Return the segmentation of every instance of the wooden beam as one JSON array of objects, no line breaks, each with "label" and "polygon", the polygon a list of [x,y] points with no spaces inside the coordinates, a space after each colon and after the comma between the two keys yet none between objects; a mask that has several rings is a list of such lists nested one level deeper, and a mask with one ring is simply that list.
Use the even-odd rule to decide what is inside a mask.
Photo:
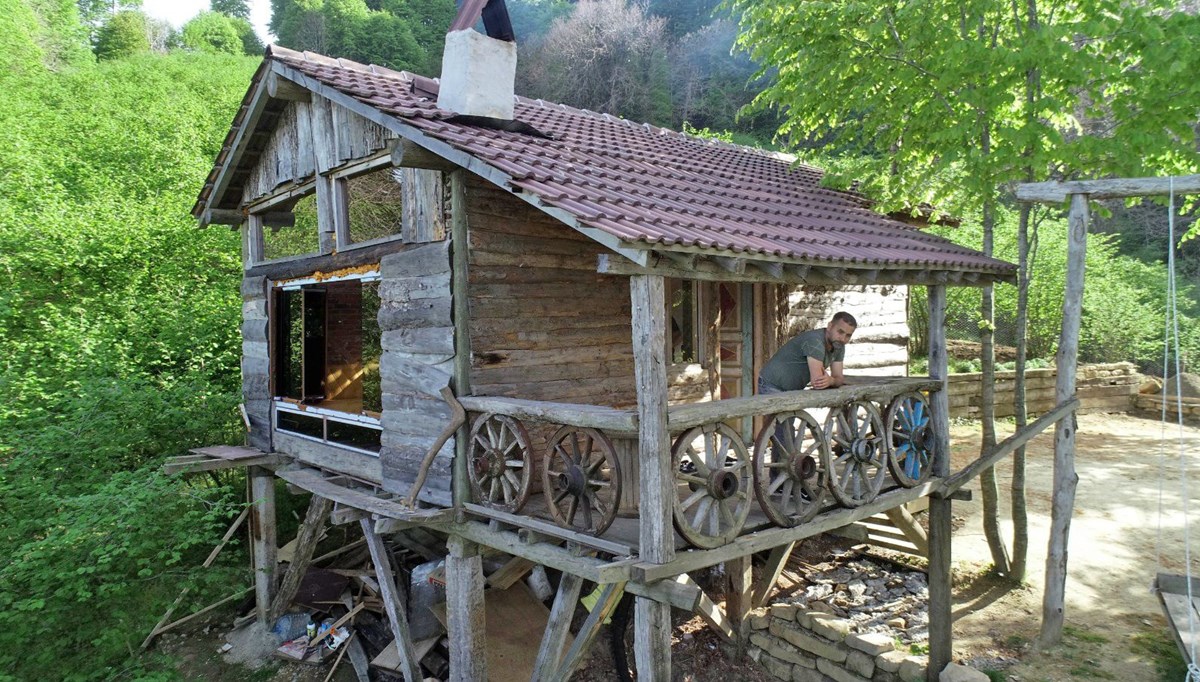
[{"label": "wooden beam", "polygon": [[883,511],[888,508],[928,495],[940,485],[940,480],[933,480],[912,488],[897,488],[881,494],[872,502],[857,508],[840,508],[821,515],[808,522],[789,528],[772,527],[748,535],[744,535],[719,548],[704,550],[692,550],[678,553],[677,558],[669,563],[660,565],[642,561],[631,566],[631,576],[633,580],[646,583],[651,583],[727,561],[742,555],[764,551],[838,528]]},{"label": "wooden beam", "polygon": [[558,669],[580,594],[583,581],[581,577],[568,573],[563,573],[534,665],[532,680],[538,682],[551,679]]},{"label": "wooden beam", "polygon": [[726,562],[725,567],[730,583],[726,599],[726,613],[731,625],[734,639],[739,657],[745,653],[747,647],[749,634],[749,614],[753,607],[752,600],[752,589],[753,581],[751,556],[746,555]]},{"label": "wooden beam", "polygon": [[[1077,421],[1073,413],[1056,423],[1050,536],[1046,565],[1046,575],[1039,645],[1044,649],[1061,642],[1065,612],[1065,586],[1067,575],[1067,544],[1078,479],[1074,464]],[[1086,256],[1086,236],[1090,219],[1088,197],[1081,194],[1072,194],[1068,223],[1068,251],[1067,274],[1062,313],[1062,322],[1056,360],[1056,402],[1060,404],[1074,397],[1084,288]]]},{"label": "wooden beam", "polygon": [[271,98],[276,99],[297,102],[309,102],[312,98],[309,90],[275,72],[269,72],[267,76],[267,93]]},{"label": "wooden beam", "polygon": [[634,619],[634,645],[635,663],[639,682],[671,682],[671,634],[673,627],[669,605],[640,597],[635,600]]},{"label": "wooden beam", "polygon": [[782,263],[765,261],[754,261],[753,265],[769,277],[777,280],[784,278],[784,267]]},{"label": "wooden beam", "polygon": [[249,527],[252,555],[252,564],[255,576],[256,612],[260,624],[270,627],[274,623],[270,616],[270,608],[276,594],[277,576],[277,555],[278,547],[276,517],[275,477],[270,470],[260,467],[251,467],[247,470],[250,494],[249,506],[251,510]]},{"label": "wooden beam", "polygon": [[396,167],[407,168],[414,168],[445,171],[452,171],[458,169],[457,165],[423,147],[414,141],[404,138],[388,139],[387,147],[392,165]]},{"label": "wooden beam", "polygon": [[292,561],[284,577],[278,592],[272,600],[268,619],[272,623],[287,611],[309,566],[315,549],[324,529],[325,522],[332,507],[332,501],[313,493],[305,518],[298,535]]},{"label": "wooden beam", "polygon": [[549,679],[555,682],[567,682],[584,658],[604,623],[615,609],[624,593],[625,583],[612,583],[604,586],[598,600],[565,654],[559,667]]},{"label": "wooden beam", "polygon": [[776,547],[771,550],[760,574],[760,578],[754,588],[753,603],[755,607],[762,607],[767,601],[791,555],[797,542],[793,541]]},{"label": "wooden beam", "polygon": [[710,260],[723,270],[738,275],[745,273],[747,262],[744,258],[735,258],[719,256],[711,256]]},{"label": "wooden beam", "polygon": [[640,519],[640,555],[645,562],[667,563],[674,557],[674,533],[672,523],[674,500],[674,478],[672,468],[671,445],[667,422],[667,389],[665,347],[665,292],[663,278],[655,276],[636,276],[631,279],[632,326],[638,406],[641,514]]},{"label": "wooden beam", "polygon": [[[248,103],[243,105],[241,122],[227,150],[225,161],[218,173],[205,205],[206,210],[220,203],[245,149],[248,136],[253,135],[269,100],[265,77],[257,83]],[[272,63],[271,69],[277,71],[278,63]]]},{"label": "wooden beam", "polygon": [[668,258],[673,264],[676,267],[688,270],[694,269],[699,255],[694,253],[683,253],[670,251],[655,254]]},{"label": "wooden beam", "polygon": [[1173,187],[1176,194],[1189,194],[1200,193],[1200,175],[1189,175],[1170,178],[1158,177],[1030,183],[1018,185],[1016,195],[1019,200],[1024,201],[1057,204],[1065,202],[1072,195],[1086,195],[1093,200],[1167,195]]},{"label": "wooden beam", "polygon": [[715,632],[728,642],[735,643],[737,634],[731,620],[727,615],[726,610],[714,602],[707,594],[702,591],[700,600],[694,612]]},{"label": "wooden beam", "polygon": [[185,455],[168,458],[162,467],[162,472],[167,475],[177,475],[255,466],[269,469],[289,462],[286,456],[275,454],[265,454],[260,456],[233,460],[201,455]]},{"label": "wooden beam", "polygon": [[476,546],[457,536],[451,536],[448,544],[450,552],[446,559],[447,624],[450,646],[450,681],[455,682],[476,682],[488,679],[487,666],[487,647],[484,587],[481,559]]},{"label": "wooden beam", "polygon": [[478,517],[493,519],[535,531],[544,537],[550,537],[574,543],[616,556],[630,556],[636,553],[636,547],[630,544],[617,542],[589,535],[565,528],[554,523],[528,516],[518,515],[467,502],[463,507],[465,511]]},{"label": "wooden beam", "polygon": [[[742,259],[755,268],[746,268],[740,273],[723,268],[713,260],[716,256],[697,259],[694,268],[681,268],[669,259],[661,259],[656,263],[638,264],[606,254],[599,254],[597,264],[597,273],[622,276],[656,275],[670,278],[705,281],[789,284],[838,287],[857,282],[870,268],[851,270],[840,268],[816,267],[803,264],[784,264],[781,277],[774,276],[770,266],[765,270],[758,265],[770,261]],[[936,283],[937,273],[928,269],[908,268],[878,269],[875,282],[880,284],[926,285]],[[971,284],[977,286],[998,281],[1014,281],[1015,275],[986,272],[979,272],[979,280]]]},{"label": "wooden beam", "polygon": [[1073,397],[1066,402],[1057,406],[1034,422],[1026,426],[991,448],[979,458],[944,480],[941,486],[933,495],[937,497],[949,498],[963,486],[985,469],[994,465],[1002,458],[1025,444],[1052,424],[1055,424],[1067,415],[1075,412],[1079,406],[1078,398]]},{"label": "wooden beam", "polygon": [[233,209],[223,209],[207,208],[202,213],[198,223],[203,227],[210,225],[224,225],[234,227],[241,225],[245,221],[246,216],[241,210]]},{"label": "wooden beam", "polygon": [[406,682],[420,682],[423,678],[412,637],[407,615],[407,604],[402,592],[396,586],[393,567],[382,538],[375,532],[369,519],[360,519],[361,528],[373,562],[382,600],[397,647],[401,670]]},{"label": "wooden beam", "polygon": [[360,521],[371,517],[370,513],[360,509],[335,504],[335,508],[330,512],[329,523],[332,525],[343,525]]},{"label": "wooden beam", "polygon": [[613,432],[632,433],[637,431],[637,415],[635,411],[601,406],[549,402],[500,397],[476,396],[462,396],[459,401],[469,412],[504,414],[518,419],[545,422],[550,424],[592,428]]},{"label": "wooden beam", "polygon": [[[952,504],[950,500],[934,498],[930,500],[928,537],[929,617],[929,661],[927,679],[936,682],[941,671],[953,658],[951,565]],[[944,382],[948,381],[948,355],[946,341],[946,287],[941,285],[928,287],[928,366],[931,377]],[[949,409],[948,390],[944,389],[931,393],[930,404],[933,427],[934,450],[933,475],[942,478],[948,476],[950,465]]]},{"label": "wooden beam", "polygon": [[924,529],[902,505],[885,511],[886,516],[896,528],[900,530],[906,540],[914,545],[920,555],[925,557],[928,553],[928,537]]}]

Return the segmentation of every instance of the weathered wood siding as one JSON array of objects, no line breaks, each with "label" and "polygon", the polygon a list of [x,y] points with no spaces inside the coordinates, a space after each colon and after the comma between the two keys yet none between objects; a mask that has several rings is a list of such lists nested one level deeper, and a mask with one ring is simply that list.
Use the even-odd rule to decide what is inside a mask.
[{"label": "weathered wood siding", "polygon": [[781,342],[802,331],[825,326],[836,312],[844,310],[855,316],[859,324],[852,341],[846,348],[845,367],[848,373],[857,371],[864,374],[902,376],[906,374],[908,357],[907,287],[891,285],[879,286],[853,286],[837,289],[817,287],[799,287],[788,294],[787,327],[783,332]]},{"label": "weathered wood siding", "polygon": [[311,180],[316,172],[323,172],[352,160],[367,157],[385,148],[388,140],[396,136],[384,128],[314,93],[310,102],[289,102],[284,109],[243,189],[243,202],[249,203],[272,193],[283,185],[298,184]]},{"label": "weathered wood siding", "polygon": [[[381,462],[383,487],[392,492],[407,494],[422,460],[451,418],[450,408],[438,393],[451,382],[455,353],[452,313],[450,242],[442,241],[412,247],[384,257],[381,262],[380,309],[379,314],[383,351],[380,364],[383,409]],[[451,438],[438,452],[421,493],[421,500],[449,506],[451,502],[452,464],[455,440]]]},{"label": "weathered wood siding", "polygon": [[268,281],[263,277],[248,277],[243,280],[241,290],[243,303],[242,310],[243,350],[242,354],[243,400],[250,421],[249,444],[267,452],[272,450],[270,417],[271,413],[268,301]]},{"label": "weathered wood siding", "polygon": [[636,405],[631,334],[631,308],[628,278],[596,274],[597,257],[605,248],[506,193],[475,180],[468,185],[467,200],[469,243],[468,303],[470,307],[471,366],[470,383],[473,394],[616,406]]}]

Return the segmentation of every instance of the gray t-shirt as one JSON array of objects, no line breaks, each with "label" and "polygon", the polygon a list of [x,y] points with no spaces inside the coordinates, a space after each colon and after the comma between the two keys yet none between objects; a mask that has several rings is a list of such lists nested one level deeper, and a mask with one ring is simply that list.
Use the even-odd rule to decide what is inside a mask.
[{"label": "gray t-shirt", "polygon": [[762,380],[782,390],[800,390],[805,388],[811,380],[808,362],[809,357],[819,358],[827,370],[831,367],[832,363],[844,361],[845,347],[840,345],[833,350],[827,351],[825,341],[826,328],[818,328],[801,333],[784,344],[765,365],[759,375]]}]

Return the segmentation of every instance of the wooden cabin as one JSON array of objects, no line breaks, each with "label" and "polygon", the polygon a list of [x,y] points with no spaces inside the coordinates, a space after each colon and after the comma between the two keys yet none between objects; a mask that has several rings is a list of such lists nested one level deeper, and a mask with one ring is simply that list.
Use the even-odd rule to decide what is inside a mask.
[{"label": "wooden cabin", "polygon": [[[583,579],[606,586],[600,617],[623,591],[637,595],[636,651],[641,679],[670,680],[670,608],[709,609],[711,602],[686,573],[723,562],[736,577],[728,612],[713,621],[738,638],[751,602],[764,599],[773,577],[751,586],[749,556],[766,551],[778,567],[797,540],[946,489],[948,470],[944,340],[939,332],[946,286],[976,286],[1013,277],[1014,268],[875,212],[861,196],[820,187],[821,171],[754,150],[511,94],[508,118],[445,108],[450,82],[271,46],[254,78],[193,212],[202,223],[236,226],[243,233],[243,390],[252,446],[270,455],[253,468],[260,612],[266,617],[278,595],[270,480],[277,475],[333,506],[335,521],[359,520],[368,537],[420,528],[446,537],[453,680],[483,679],[481,549],[502,552],[564,572],[558,598],[571,610]],[[819,325],[843,306],[861,319],[846,365],[868,375],[839,389],[754,396],[757,370],[790,334]],[[931,377],[905,377],[907,289],[914,284],[931,287]],[[562,654],[568,617],[554,609],[534,677],[567,679],[590,636]],[[948,568],[949,500],[937,499],[930,560]],[[404,609],[392,618],[405,657]],[[924,414],[919,435],[906,430],[915,410]],[[771,436],[790,429],[787,444]]]}]

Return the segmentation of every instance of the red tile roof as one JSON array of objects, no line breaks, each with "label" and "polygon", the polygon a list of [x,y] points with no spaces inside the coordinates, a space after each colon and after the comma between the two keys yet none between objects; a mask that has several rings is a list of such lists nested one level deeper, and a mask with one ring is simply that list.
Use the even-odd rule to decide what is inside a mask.
[{"label": "red tile roof", "polygon": [[[913,268],[978,272],[987,279],[1012,277],[1015,267],[872,211],[862,196],[820,187],[821,169],[801,164],[791,164],[766,153],[547,102],[517,97],[515,118],[547,136],[502,131],[454,120],[454,113],[439,109],[425,87],[413,89],[414,75],[271,46],[267,58],[479,160],[506,175],[511,188],[537,196],[542,203],[570,213],[582,226],[594,228],[626,242],[648,244],[659,250],[686,250],[691,246],[712,253],[844,268]],[[216,169],[197,206],[198,214],[205,207]]]}]

